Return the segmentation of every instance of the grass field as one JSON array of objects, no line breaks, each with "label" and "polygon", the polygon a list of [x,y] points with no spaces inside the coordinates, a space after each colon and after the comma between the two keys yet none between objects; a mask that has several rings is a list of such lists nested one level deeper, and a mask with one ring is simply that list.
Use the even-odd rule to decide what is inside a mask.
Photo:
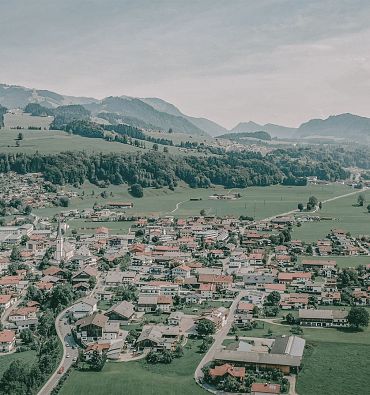
[{"label": "grass field", "polygon": [[299,395],[316,395],[320,394],[331,395],[345,395],[364,394],[369,393],[370,379],[366,362],[370,354],[370,345],[341,343],[340,345],[334,342],[318,342],[311,344],[312,348],[307,354],[303,361],[303,368],[298,377],[296,388]]},{"label": "grass field", "polygon": [[355,205],[357,202],[357,195],[347,197],[329,202],[323,205],[323,209],[317,213],[322,217],[334,218],[331,220],[326,220],[318,222],[303,223],[301,227],[295,227],[291,237],[310,242],[323,238],[334,228],[340,228],[350,232],[354,235],[365,234],[370,234],[370,215],[365,208],[370,201],[370,190],[366,191],[360,192],[364,195],[366,200],[365,207],[358,207]]},{"label": "grass field", "polygon": [[123,395],[189,395],[187,394],[197,395],[206,394],[207,392],[196,385],[193,376],[195,370],[203,355],[198,353],[198,348],[199,342],[189,341],[184,350],[184,356],[175,360],[169,365],[149,365],[143,360],[126,363],[108,362],[101,373],[73,371],[63,386],[60,392],[61,395],[84,394],[104,395],[108,394]]},{"label": "grass field", "polygon": [[20,360],[21,360],[30,364],[31,365],[34,361],[36,359],[36,355],[35,351],[24,351],[26,352],[7,354],[9,355],[1,355],[0,353],[0,378],[1,378],[3,374],[13,361]]},{"label": "grass field", "polygon": [[303,257],[299,257],[299,262],[303,259],[308,259],[308,260],[312,259],[317,260],[335,260],[339,268],[357,267],[359,265],[363,265],[370,264],[370,256],[337,256],[317,257],[313,257],[301,256]]},{"label": "grass field", "polygon": [[[109,201],[134,202],[134,208],[126,210],[126,214],[153,215],[163,216],[170,215],[182,217],[200,214],[201,209],[205,209],[208,214],[215,214],[220,216],[229,215],[234,216],[247,215],[254,216],[258,219],[264,218],[295,209],[298,201],[306,201],[311,194],[324,201],[327,197],[348,193],[351,189],[339,184],[334,184],[323,187],[314,185],[303,187],[285,187],[280,185],[267,187],[253,187],[241,190],[235,189],[231,191],[240,192],[242,196],[239,200],[210,200],[209,196],[216,193],[221,194],[229,193],[221,185],[208,189],[192,189],[185,185],[179,185],[174,192],[166,188],[160,189],[145,188],[144,197],[140,199],[135,199],[129,194],[127,185],[114,186],[104,189],[100,189],[86,182],[81,188],[76,190],[81,197],[70,200],[70,209],[80,209],[92,207],[94,203],[103,204]],[[118,233],[124,233],[133,224],[126,222],[113,222],[108,223],[86,222],[79,220],[70,220],[70,227],[79,230],[83,228],[90,228],[91,233],[98,226],[106,226]],[[61,211],[66,210],[59,207],[35,210],[35,213],[44,216],[52,216]],[[100,195],[101,191],[107,191],[108,199],[103,199]],[[198,201],[190,201],[191,197],[203,199]],[[87,233],[90,229],[84,229]],[[90,194],[94,191],[94,195]]]},{"label": "grass field", "polygon": [[4,124],[5,128],[12,128],[21,127],[25,129],[29,127],[39,127],[48,129],[53,119],[52,115],[48,117],[32,116],[30,114],[22,113],[8,113],[4,115]]},{"label": "grass field", "polygon": [[[66,151],[85,151],[91,153],[98,152],[108,153],[142,152],[152,149],[153,144],[147,141],[145,142],[146,148],[144,149],[129,145],[116,142],[109,142],[102,139],[87,138],[76,135],[70,135],[66,132],[55,130],[27,130],[27,125],[25,129],[19,130],[7,128],[0,129],[0,152],[8,152],[12,153],[16,152],[33,153],[37,151],[41,153],[56,153]],[[176,147],[168,147],[170,153],[182,155],[185,154]],[[24,138],[20,143],[20,147],[16,146],[15,140],[20,132],[23,134]],[[159,145],[161,152],[164,146]],[[198,156],[198,153],[193,154]]]}]

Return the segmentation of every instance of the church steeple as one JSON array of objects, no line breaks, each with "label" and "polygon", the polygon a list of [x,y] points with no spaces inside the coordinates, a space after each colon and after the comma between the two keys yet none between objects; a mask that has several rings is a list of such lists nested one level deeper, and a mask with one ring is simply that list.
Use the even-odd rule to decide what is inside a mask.
[{"label": "church steeple", "polygon": [[63,257],[63,237],[61,229],[61,224],[59,219],[58,221],[58,225],[56,242],[55,259],[59,264],[62,261]]}]

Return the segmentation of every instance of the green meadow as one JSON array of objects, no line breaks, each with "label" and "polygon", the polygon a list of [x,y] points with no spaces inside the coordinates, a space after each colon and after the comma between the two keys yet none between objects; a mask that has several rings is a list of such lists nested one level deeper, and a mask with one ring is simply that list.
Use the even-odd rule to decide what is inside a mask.
[{"label": "green meadow", "polygon": [[[64,190],[71,189],[78,193],[79,197],[70,200],[69,209],[78,209],[91,208],[95,204],[103,205],[110,201],[121,202],[134,202],[134,208],[125,210],[127,215],[153,215],[162,216],[171,215],[179,217],[198,215],[203,208],[208,215],[231,216],[249,215],[259,219],[296,209],[297,203],[302,200],[306,201],[310,195],[314,195],[323,200],[329,197],[349,193],[350,188],[337,184],[322,186],[312,185],[305,187],[287,187],[279,185],[267,187],[254,187],[243,189],[226,190],[222,186],[206,189],[193,189],[181,183],[173,192],[167,188],[158,189],[150,188],[144,189],[144,198],[134,198],[129,194],[127,185],[116,186],[112,185],[104,189],[99,188],[86,182],[79,189],[65,186]],[[110,222],[106,223],[88,222],[79,219],[70,221],[71,228],[88,230],[103,225],[117,232],[126,232],[132,223],[122,222]],[[237,192],[241,193],[241,198],[236,200],[213,200],[208,197],[214,194],[226,194],[232,192]],[[52,216],[67,208],[53,207],[38,210],[34,213],[44,216]],[[107,194],[107,199],[100,196],[104,190]]]},{"label": "green meadow", "polygon": [[60,392],[61,395],[84,394],[90,393],[96,395],[116,394],[129,395],[189,395],[187,394],[200,395],[208,393],[199,387],[195,382],[193,378],[195,370],[203,355],[198,352],[199,341],[189,341],[184,348],[184,356],[174,360],[168,365],[161,364],[153,365],[147,364],[145,360],[141,360],[132,362],[107,362],[101,373],[89,372],[72,371],[62,388]]},{"label": "green meadow", "polygon": [[351,233],[353,235],[370,234],[370,214],[367,212],[366,207],[370,202],[370,190],[366,190],[358,193],[364,195],[366,202],[364,207],[357,207],[357,195],[350,196],[335,200],[324,204],[322,210],[317,213],[318,215],[328,219],[316,222],[303,223],[301,227],[295,227],[291,237],[299,239],[309,242],[316,241],[321,238],[325,238],[332,228],[340,228]]}]

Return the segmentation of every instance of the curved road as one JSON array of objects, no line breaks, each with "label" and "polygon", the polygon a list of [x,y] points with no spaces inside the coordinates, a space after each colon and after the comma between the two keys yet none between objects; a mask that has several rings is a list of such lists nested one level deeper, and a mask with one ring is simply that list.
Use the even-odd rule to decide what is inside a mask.
[{"label": "curved road", "polygon": [[[72,327],[68,322],[68,310],[72,307],[70,306],[64,310],[56,317],[55,324],[57,335],[62,343],[63,349],[63,355],[61,361],[56,370],[50,377],[48,381],[44,385],[38,393],[38,395],[49,395],[53,389],[57,384],[62,376],[67,372],[74,362],[78,357],[78,346],[73,337],[71,333]],[[100,286],[101,277],[98,276],[96,284],[94,288],[91,292],[89,296],[92,297]],[[78,302],[84,298],[80,298],[74,302],[74,304]],[[58,373],[61,368],[63,368],[63,372]]]},{"label": "curved road", "polygon": [[[72,327],[68,324],[67,313],[67,312],[70,307],[64,310],[57,316],[55,325],[57,334],[62,343],[63,349],[63,354],[62,359],[56,371],[52,375],[46,383],[39,392],[38,395],[49,395],[58,382],[65,372],[69,371],[68,370],[74,362],[73,359],[77,359],[78,355],[78,347],[74,340],[73,336],[71,335],[71,331]],[[58,373],[61,368],[63,369],[62,375]]]},{"label": "curved road", "polygon": [[194,377],[197,383],[201,385],[201,380],[203,376],[202,368],[208,363],[213,360],[216,352],[220,349],[222,344],[224,340],[227,336],[230,330],[234,320],[234,315],[238,304],[241,299],[247,294],[247,290],[241,290],[234,300],[232,304],[229,309],[229,313],[227,317],[226,324],[215,334],[213,343],[198,365],[195,372]]}]

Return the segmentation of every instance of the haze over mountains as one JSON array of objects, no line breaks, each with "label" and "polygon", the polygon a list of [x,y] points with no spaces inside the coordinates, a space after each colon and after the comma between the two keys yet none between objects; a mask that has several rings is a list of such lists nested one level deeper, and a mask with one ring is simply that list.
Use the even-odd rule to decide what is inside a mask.
[{"label": "haze over mountains", "polygon": [[[136,127],[168,131],[171,127],[173,131],[186,133],[192,135],[203,135],[218,136],[229,132],[226,128],[208,119],[189,116],[183,113],[174,105],[158,98],[137,98],[125,96],[115,97],[110,96],[101,100],[89,97],[76,97],[63,95],[47,90],[38,90],[12,85],[0,84],[0,104],[8,109],[23,108],[30,103],[36,103],[49,108],[53,108],[63,105],[80,104],[90,111],[95,118],[105,122],[115,123],[126,123]],[[262,125],[251,121],[238,123],[230,132],[237,133],[265,131],[273,137],[286,138],[304,138],[314,136],[360,140],[370,141],[370,119],[347,113],[346,114],[334,115],[324,120],[320,119],[313,119],[304,123],[297,128],[293,128],[269,123]]]}]

